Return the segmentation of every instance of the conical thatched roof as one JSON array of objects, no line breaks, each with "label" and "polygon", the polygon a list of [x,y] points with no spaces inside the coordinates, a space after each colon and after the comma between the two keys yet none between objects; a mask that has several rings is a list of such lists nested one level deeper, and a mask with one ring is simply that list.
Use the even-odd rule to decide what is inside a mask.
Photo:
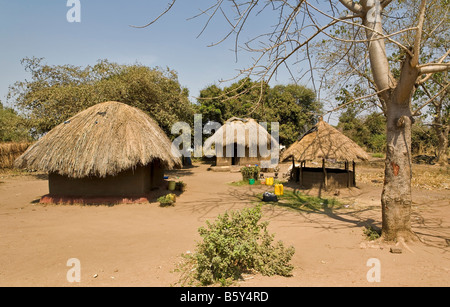
[{"label": "conical thatched roof", "polygon": [[349,138],[344,135],[336,129],[321,119],[315,126],[304,135],[301,139],[290,146],[282,155],[281,160],[285,161],[294,157],[294,161],[310,161],[322,159],[334,159],[338,161],[365,161],[369,159],[369,155],[359,146]]},{"label": "conical thatched roof", "polygon": [[225,122],[212,136],[205,141],[205,148],[210,147],[214,142],[216,147],[216,148],[234,144],[235,143],[244,145],[248,147],[257,146],[264,139],[267,143],[269,147],[272,142],[278,146],[278,143],[265,128],[253,119],[249,118],[241,119],[243,118],[232,117]]},{"label": "conical thatched roof", "polygon": [[167,168],[173,168],[181,165],[180,159],[174,156],[171,151],[171,141],[154,120],[141,110],[119,102],[105,102],[93,106],[79,113],[50,131],[18,158],[15,163],[15,167],[34,169],[67,176],[73,178],[79,178],[91,176],[104,177],[108,175],[115,175],[122,171],[141,165],[146,165],[155,159],[159,159]]}]

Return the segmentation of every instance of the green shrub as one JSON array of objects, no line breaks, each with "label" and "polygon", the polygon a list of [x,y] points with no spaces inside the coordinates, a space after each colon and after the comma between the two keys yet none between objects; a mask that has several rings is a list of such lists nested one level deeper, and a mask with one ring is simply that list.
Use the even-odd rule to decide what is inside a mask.
[{"label": "green shrub", "polygon": [[380,238],[380,234],[379,231],[375,230],[372,226],[368,226],[363,229],[363,232],[367,239],[370,241],[376,240]]},{"label": "green shrub", "polygon": [[289,276],[293,268],[289,263],[295,251],[293,247],[285,248],[281,241],[273,244],[274,236],[268,233],[267,228],[268,222],[259,222],[262,216],[260,204],[258,206],[228,213],[219,216],[214,223],[206,222],[208,226],[199,228],[199,233],[204,240],[197,245],[197,249],[193,257],[196,262],[196,279],[203,285],[213,284],[219,282],[226,284],[241,277],[242,273],[255,271],[268,276],[274,275]]},{"label": "green shrub", "polygon": [[171,205],[175,203],[176,201],[176,195],[172,193],[168,194],[167,194],[158,198],[157,200],[160,204],[164,206],[169,205]]},{"label": "green shrub", "polygon": [[248,181],[248,180],[253,178],[253,179],[257,180],[259,179],[260,171],[260,167],[258,166],[247,166],[241,168],[240,171],[242,175],[243,181]]}]

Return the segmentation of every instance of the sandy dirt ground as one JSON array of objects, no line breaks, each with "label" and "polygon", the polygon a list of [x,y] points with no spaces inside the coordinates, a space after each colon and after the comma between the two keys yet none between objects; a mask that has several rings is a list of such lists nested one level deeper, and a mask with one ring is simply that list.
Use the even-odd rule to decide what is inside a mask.
[{"label": "sandy dirt ground", "polygon": [[[187,182],[187,190],[179,196],[174,207],[161,207],[156,203],[87,206],[75,205],[44,205],[39,203],[40,197],[48,193],[48,183],[45,176],[39,175],[0,177],[0,286],[59,286],[63,287],[92,286],[142,286],[163,287],[177,285],[181,274],[175,270],[182,259],[181,254],[194,251],[199,237],[197,229],[227,210],[241,209],[255,204],[255,194],[274,189],[266,186],[233,186],[226,183],[242,179],[240,173],[207,171],[209,165],[198,163],[191,168],[168,172],[171,179]],[[237,285],[254,287],[267,286],[342,286],[395,286],[450,286],[450,190],[413,189],[413,227],[420,240],[411,243],[398,254],[390,252],[391,244],[368,241],[362,232],[365,226],[381,227],[380,184],[359,182],[357,188],[341,189],[338,197],[331,190],[329,197],[336,197],[347,204],[347,208],[310,212],[266,204],[263,208],[263,219],[269,220],[269,231],[275,234],[275,239],[294,246],[296,251],[291,262],[295,268],[291,277],[249,275]],[[67,273],[72,267],[66,263],[73,257],[80,261],[81,281],[72,283],[67,280]],[[366,275],[372,267],[367,261],[374,258],[379,261],[380,282],[369,282]],[[309,190],[304,193],[326,195],[323,191]],[[294,188],[288,184],[285,189]]]}]

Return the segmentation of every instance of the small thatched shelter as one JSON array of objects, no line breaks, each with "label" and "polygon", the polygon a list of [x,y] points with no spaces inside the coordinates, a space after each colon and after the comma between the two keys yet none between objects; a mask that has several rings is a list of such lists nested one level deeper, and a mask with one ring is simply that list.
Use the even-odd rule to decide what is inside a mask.
[{"label": "small thatched shelter", "polygon": [[249,118],[241,119],[243,118],[232,117],[225,122],[212,136],[205,141],[205,148],[210,148],[214,144],[215,148],[216,162],[216,166],[229,166],[236,165],[241,166],[251,164],[256,164],[269,167],[271,159],[271,146],[276,146],[277,150],[279,146],[277,141],[270,135],[266,129],[253,119]]},{"label": "small thatched shelter", "polygon": [[[350,139],[333,127],[321,119],[314,127],[307,132],[284,152],[281,158],[282,161],[293,161],[293,169],[292,174],[294,179],[299,182],[303,186],[307,187],[318,186],[327,188],[330,187],[350,187],[355,186],[355,162],[368,160],[369,156],[363,149]],[[325,164],[326,160],[333,160],[337,162],[344,162],[345,169],[327,168]],[[322,168],[306,167],[306,161],[322,161]],[[352,162],[353,170],[349,169],[349,162]],[[301,162],[297,168],[295,162]]]},{"label": "small thatched shelter", "polygon": [[172,154],[170,140],[154,120],[141,110],[119,102],[105,102],[93,106],[79,113],[50,131],[32,146],[21,156],[15,162],[16,167],[45,171],[49,173],[49,196],[94,197],[127,197],[142,196],[162,184],[165,168],[170,169],[181,165],[180,160]]}]

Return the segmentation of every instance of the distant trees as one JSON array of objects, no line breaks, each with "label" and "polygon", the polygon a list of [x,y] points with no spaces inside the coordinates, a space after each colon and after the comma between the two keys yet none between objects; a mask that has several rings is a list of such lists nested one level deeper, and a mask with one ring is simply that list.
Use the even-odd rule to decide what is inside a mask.
[{"label": "distant trees", "polygon": [[271,88],[269,85],[251,81],[249,78],[244,78],[227,87],[221,88],[216,85],[212,85],[207,87],[200,92],[200,96],[198,100],[198,112],[202,114],[204,121],[215,121],[222,124],[228,119],[234,116],[239,117],[250,117],[261,122],[267,122],[270,129],[270,122],[279,122],[279,130],[280,143],[284,145],[288,146],[297,140],[299,136],[314,124],[316,115],[321,114],[321,105],[316,99],[314,91],[303,86],[293,84],[285,85],[277,85]]},{"label": "distant trees", "polygon": [[414,96],[416,102],[419,106],[419,112],[424,106],[428,106],[425,112],[421,112],[422,114],[416,111],[416,115],[422,115],[421,118],[427,118],[432,128],[432,133],[435,140],[436,156],[437,163],[444,165],[448,164],[450,121],[450,93],[448,75],[448,71],[434,74],[432,77],[427,80],[425,84],[419,87]]},{"label": "distant trees", "polygon": [[314,92],[306,87],[295,85],[279,85],[272,87],[245,78],[223,88],[213,85],[209,86],[202,90],[196,106],[188,100],[188,90],[180,85],[176,72],[169,69],[151,68],[141,65],[121,65],[104,60],[99,61],[96,65],[83,67],[70,65],[46,65],[42,58],[33,57],[21,60],[25,70],[31,74],[31,79],[16,82],[10,87],[8,98],[23,115],[22,119],[12,109],[8,110],[11,118],[4,126],[16,131],[18,123],[12,124],[13,116],[29,129],[25,131],[34,137],[42,135],[82,110],[101,102],[113,100],[122,102],[143,110],[156,120],[163,130],[170,136],[172,124],[182,121],[192,125],[194,112],[202,114],[204,123],[211,120],[222,124],[231,117],[251,117],[259,121],[267,122],[270,130],[270,122],[280,122],[280,142],[285,145],[291,144],[308,128],[314,123],[314,115],[320,113],[321,105],[316,101]]},{"label": "distant trees", "polygon": [[155,119],[164,131],[169,135],[171,126],[178,121],[192,121],[193,109],[192,105],[188,98],[188,90],[180,85],[175,71],[158,68],[153,69],[139,64],[131,65],[121,65],[104,60],[100,61],[95,65],[83,67],[68,65],[45,65],[42,58],[24,58],[22,63],[31,76],[31,80],[19,81],[10,87],[8,98],[14,101],[15,106],[24,114],[33,136],[39,136],[84,109],[101,102],[108,101],[119,101],[141,109]]},{"label": "distant trees", "polygon": [[[363,115],[359,113],[357,109],[353,108],[348,108],[341,113],[337,127],[340,130],[346,135],[369,152],[376,153],[383,153],[386,149],[386,143],[385,118],[382,113],[374,112]],[[438,120],[439,116],[433,116],[433,120],[431,123],[424,119],[418,118],[412,127],[411,136],[411,155],[429,155],[434,156],[433,163],[443,163],[442,156],[446,153],[442,149],[441,140],[444,128],[440,125],[433,124]],[[448,120],[448,116],[440,119],[443,121]],[[431,114],[434,114],[435,110],[430,110]],[[444,152],[444,154],[440,154],[441,150]],[[448,151],[448,144],[445,145]],[[440,128],[438,132],[436,128]]]},{"label": "distant trees", "polygon": [[378,153],[384,152],[386,148],[386,144],[385,117],[380,113],[375,112],[364,116],[358,116],[354,108],[349,108],[339,116],[338,129],[342,130],[343,133],[369,152]]},{"label": "distant trees", "polygon": [[0,142],[15,142],[26,141],[30,139],[30,136],[24,119],[20,116],[11,108],[4,107],[0,100]]}]

